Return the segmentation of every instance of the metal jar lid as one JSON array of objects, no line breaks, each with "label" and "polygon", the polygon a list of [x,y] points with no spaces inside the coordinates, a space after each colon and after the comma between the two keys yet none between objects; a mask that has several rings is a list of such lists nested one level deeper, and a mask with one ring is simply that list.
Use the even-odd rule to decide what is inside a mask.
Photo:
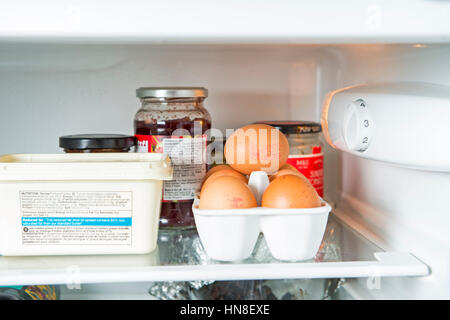
[{"label": "metal jar lid", "polygon": [[61,136],[59,139],[59,147],[66,149],[121,149],[130,148],[135,145],[135,137],[133,136],[118,134],[81,134],[77,135],[73,135]]},{"label": "metal jar lid", "polygon": [[136,90],[136,96],[139,98],[206,98],[208,95],[208,90],[203,87],[142,87]]},{"label": "metal jar lid", "polygon": [[309,121],[260,121],[254,123],[269,125],[278,129],[284,134],[297,134],[318,133],[322,131],[320,123]]}]

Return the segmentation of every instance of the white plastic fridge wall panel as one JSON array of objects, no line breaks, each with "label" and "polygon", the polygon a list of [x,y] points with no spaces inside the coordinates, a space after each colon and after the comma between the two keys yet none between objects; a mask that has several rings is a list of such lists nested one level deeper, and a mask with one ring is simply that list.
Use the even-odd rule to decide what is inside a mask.
[{"label": "white plastic fridge wall panel", "polygon": [[450,14],[450,4],[445,1],[399,0],[395,1],[383,0],[350,0],[343,2],[331,0],[304,1],[292,0],[245,2],[235,0],[223,2],[201,0],[185,2],[180,0],[162,1],[135,0],[131,1],[47,0],[37,1],[17,0],[3,0],[0,9],[0,39],[7,41],[80,41],[177,43],[339,43],[434,42],[450,41],[450,26],[447,19]]},{"label": "white plastic fridge wall panel", "polygon": [[[370,161],[343,154],[335,158],[334,166],[336,172],[340,172],[342,184],[336,188],[343,190],[344,194],[369,205],[373,206],[388,217],[394,215],[396,219],[403,221],[409,225],[414,225],[419,230],[440,230],[445,227],[446,207],[442,200],[447,197],[449,178],[448,174],[428,172],[420,170],[411,170],[375,161]],[[339,79],[336,83],[343,87],[365,83],[378,82],[393,82],[412,81],[433,83],[450,87],[450,62],[448,58],[450,51],[450,45],[424,45],[422,46],[352,46],[345,48],[330,48],[338,58],[339,64]],[[430,112],[424,116],[424,121],[428,121],[434,117],[438,118],[442,115],[432,113],[433,108],[423,107]],[[433,136],[437,132],[428,130],[426,134],[429,138],[431,145],[434,141]],[[445,145],[437,145],[435,149],[445,148]],[[423,129],[414,127],[409,130],[419,130]],[[389,148],[396,148],[392,144]],[[428,219],[431,215],[435,219]],[[441,232],[442,239],[445,233]]]},{"label": "white plastic fridge wall panel", "polygon": [[[339,203],[340,209],[335,209],[335,214],[352,228],[358,230],[371,241],[386,250],[414,250],[414,255],[430,267],[430,275],[425,277],[404,278],[398,277],[393,277],[389,279],[382,277],[371,277],[348,281],[348,285],[356,297],[375,299],[444,299],[450,297],[449,286],[449,269],[448,265],[449,259],[449,248],[448,243],[437,240],[431,237],[415,232],[408,227],[389,219],[381,212],[356,200],[351,201],[345,196],[343,203]],[[345,249],[351,251],[355,254],[364,256],[367,249],[351,240],[344,238],[342,245]]]},{"label": "white plastic fridge wall panel", "polygon": [[[441,298],[450,296],[450,239],[448,234],[449,216],[449,207],[446,202],[450,188],[450,177],[448,173],[409,169],[377,161],[364,159],[335,150],[338,155],[333,163],[338,181],[335,186],[342,191],[341,196],[337,201],[338,210],[351,220],[356,220],[383,241],[381,247],[386,250],[405,250],[413,253],[431,268],[432,275],[424,278],[408,279],[384,279],[381,283],[383,289],[373,292],[377,298],[400,298],[404,297]],[[332,49],[340,62],[339,83],[341,87],[373,82],[391,82],[412,81],[433,83],[450,87],[450,62],[448,58],[450,51],[449,45],[432,45],[398,46],[366,46],[350,47],[340,50]],[[356,290],[366,290],[365,285],[355,286]],[[434,132],[427,132],[432,144]],[[427,117],[439,117],[439,114],[428,114]],[[415,127],[410,130],[421,130]],[[437,150],[446,146],[440,145]]]},{"label": "white plastic fridge wall panel", "polygon": [[450,86],[450,62],[448,59],[450,52],[450,43],[440,44],[423,43],[421,44],[397,45],[369,45],[328,46],[326,50],[335,55],[339,62],[339,85],[336,89],[364,83],[381,82],[403,82],[408,81],[432,83]]},{"label": "white plastic fridge wall panel", "polygon": [[[133,133],[133,118],[141,103],[135,96],[135,90],[141,86],[206,86],[210,92],[205,104],[212,117],[213,127],[221,129],[233,129],[258,120],[281,120],[297,118],[304,120],[319,120],[318,98],[326,88],[318,87],[319,79],[308,83],[308,79],[315,79],[321,64],[322,58],[317,48],[307,47],[291,48],[287,47],[205,46],[143,46],[15,45],[0,45],[0,94],[2,101],[0,108],[0,134],[11,138],[1,140],[0,151],[4,153],[39,152],[59,152],[58,137],[65,134],[110,132]],[[302,87],[301,99],[290,100],[292,90],[296,90],[298,86]],[[303,78],[293,89],[290,84],[293,72]]]},{"label": "white plastic fridge wall panel", "polygon": [[450,277],[449,258],[450,240],[448,229],[450,224],[449,207],[444,199],[448,198],[448,190],[450,190],[450,174],[402,168],[380,162],[369,160],[363,160],[347,154],[343,154],[343,186],[344,190],[342,202],[338,206],[348,214],[352,210],[351,216],[359,220],[382,239],[390,247],[382,246],[387,250],[406,250],[413,253],[433,269],[431,279],[416,281],[416,289],[424,296],[433,295],[437,292],[445,292],[445,296],[450,297],[449,281]]},{"label": "white plastic fridge wall panel", "polygon": [[[385,212],[395,213],[408,212],[403,218],[396,216],[396,218],[413,223],[417,223],[417,227],[423,231],[422,225],[433,225],[439,228],[443,228],[442,220],[436,218],[445,219],[444,206],[441,200],[446,198],[449,181],[448,175],[417,170],[410,170],[389,165],[375,161],[368,161],[355,157],[342,155],[347,164],[343,167],[336,162],[338,168],[342,168],[342,173],[344,177],[343,191],[362,202],[366,202]],[[375,46],[347,48],[338,52],[340,64],[340,83],[342,87],[363,83],[378,82],[393,82],[412,81],[433,83],[450,87],[450,62],[448,58],[450,51],[450,45],[426,45],[424,46],[413,46],[407,51],[407,47],[403,46],[391,47]],[[424,117],[424,121],[428,121],[434,117],[440,117],[440,114],[432,114],[433,109],[424,107],[431,112]],[[417,219],[420,215],[422,219],[414,222],[410,213],[417,211]],[[435,132],[426,131],[431,145]],[[438,145],[436,149],[445,148],[445,145]],[[420,214],[421,211],[429,211],[427,215]],[[431,214],[436,219],[427,219]],[[415,127],[409,130],[421,130]],[[395,209],[403,206],[402,210]]]}]

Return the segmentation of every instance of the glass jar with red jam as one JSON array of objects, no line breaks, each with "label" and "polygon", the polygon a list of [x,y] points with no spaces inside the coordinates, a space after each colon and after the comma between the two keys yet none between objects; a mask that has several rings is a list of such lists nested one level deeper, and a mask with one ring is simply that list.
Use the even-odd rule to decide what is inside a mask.
[{"label": "glass jar with red jam", "polygon": [[171,159],[173,166],[173,181],[164,181],[160,220],[160,227],[181,228],[187,228],[195,226],[192,208],[195,195],[200,186],[207,169],[206,157],[207,133],[211,126],[211,116],[202,104],[207,96],[207,89],[200,87],[143,87],[136,90],[137,97],[141,100],[142,106],[135,115],[134,125],[137,142],[137,152],[154,152],[167,154]]}]

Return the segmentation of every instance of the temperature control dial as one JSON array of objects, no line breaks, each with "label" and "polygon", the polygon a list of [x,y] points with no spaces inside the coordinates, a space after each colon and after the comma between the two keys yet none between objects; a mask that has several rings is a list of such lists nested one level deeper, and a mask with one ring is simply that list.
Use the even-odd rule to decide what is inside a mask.
[{"label": "temperature control dial", "polygon": [[348,107],[344,119],[343,133],[345,142],[347,146],[350,150],[362,152],[366,151],[369,146],[372,139],[373,123],[367,103],[362,99],[354,100]]}]

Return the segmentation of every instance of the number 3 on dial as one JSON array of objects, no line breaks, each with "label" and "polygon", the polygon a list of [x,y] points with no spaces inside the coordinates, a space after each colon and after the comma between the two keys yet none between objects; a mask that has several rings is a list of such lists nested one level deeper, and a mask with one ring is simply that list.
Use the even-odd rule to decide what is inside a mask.
[{"label": "number 3 on dial", "polygon": [[362,99],[357,99],[348,105],[344,119],[344,139],[348,148],[352,151],[365,152],[368,148],[371,140],[373,128],[373,123],[367,102]]}]

